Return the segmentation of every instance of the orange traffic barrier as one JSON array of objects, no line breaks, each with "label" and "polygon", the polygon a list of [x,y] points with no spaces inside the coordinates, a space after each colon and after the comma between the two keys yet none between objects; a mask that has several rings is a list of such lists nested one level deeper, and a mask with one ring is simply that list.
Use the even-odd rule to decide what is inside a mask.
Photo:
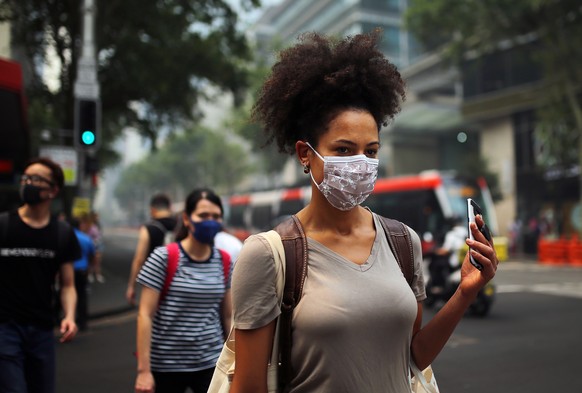
[{"label": "orange traffic barrier", "polygon": [[564,264],[568,262],[568,254],[570,242],[566,239],[548,240],[550,239],[538,239],[538,261],[543,264]]},{"label": "orange traffic barrier", "polygon": [[582,242],[575,236],[568,242],[568,253],[567,258],[570,265],[577,266],[582,266]]}]

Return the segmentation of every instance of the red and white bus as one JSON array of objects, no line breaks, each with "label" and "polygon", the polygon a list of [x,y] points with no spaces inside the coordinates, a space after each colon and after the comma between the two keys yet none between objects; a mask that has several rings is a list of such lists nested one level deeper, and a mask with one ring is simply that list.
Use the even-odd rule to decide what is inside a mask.
[{"label": "red and white bus", "polygon": [[20,64],[11,60],[0,58],[0,162],[0,212],[17,206],[20,202],[18,194],[19,178],[23,171],[26,162],[30,156],[30,137],[28,127],[26,111],[27,106],[25,98],[23,76]]},{"label": "red and white bus", "polygon": [[[466,198],[473,198],[483,209],[487,223],[494,235],[499,233],[495,210],[489,190],[484,179],[472,179],[461,177],[452,172],[426,171],[419,174],[378,179],[373,192],[362,205],[381,215],[402,221],[416,231],[423,241],[423,248],[428,250],[432,245],[430,239],[437,241],[441,240],[448,229],[453,218],[466,219]],[[228,229],[241,240],[253,233],[270,229],[282,220],[300,210],[309,202],[311,195],[311,186],[306,186],[234,195],[226,199]],[[496,246],[500,259],[506,259],[506,240],[496,236]]]}]

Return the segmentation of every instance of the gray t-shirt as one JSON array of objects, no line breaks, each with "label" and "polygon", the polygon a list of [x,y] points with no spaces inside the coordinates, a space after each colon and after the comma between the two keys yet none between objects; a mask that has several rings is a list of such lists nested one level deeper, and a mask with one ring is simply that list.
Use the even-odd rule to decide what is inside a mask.
[{"label": "gray t-shirt", "polygon": [[[291,384],[291,393],[313,392],[324,393],[383,393],[387,392],[402,393],[410,391],[408,376],[412,328],[417,314],[417,303],[425,298],[420,241],[415,232],[409,229],[412,238],[415,258],[415,276],[411,291],[391,251],[378,217],[374,213],[374,221],[377,232],[370,256],[363,265],[355,264],[316,241],[308,237],[308,270],[302,298],[294,311],[292,323],[293,329],[292,363],[294,374]],[[235,327],[239,329],[255,329],[266,325],[280,314],[276,295],[274,262],[269,245],[261,236],[251,236],[244,244],[233,273],[232,289]]]}]

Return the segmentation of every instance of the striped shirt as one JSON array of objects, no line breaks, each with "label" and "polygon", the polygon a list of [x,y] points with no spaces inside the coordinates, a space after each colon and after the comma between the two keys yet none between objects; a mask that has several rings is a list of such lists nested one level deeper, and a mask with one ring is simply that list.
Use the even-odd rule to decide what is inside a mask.
[{"label": "striped shirt", "polygon": [[[232,265],[225,284],[223,261],[217,248],[212,249],[211,257],[205,261],[195,261],[188,256],[180,245],[180,256],[177,270],[165,297],[160,304],[153,321],[150,359],[152,371],[163,372],[182,372],[203,370],[214,367],[224,344],[221,320],[221,305],[226,289],[230,289],[230,280],[232,272]],[[161,293],[167,272],[168,256],[166,247],[162,246],[155,249],[147,259],[137,278],[139,283]]]}]

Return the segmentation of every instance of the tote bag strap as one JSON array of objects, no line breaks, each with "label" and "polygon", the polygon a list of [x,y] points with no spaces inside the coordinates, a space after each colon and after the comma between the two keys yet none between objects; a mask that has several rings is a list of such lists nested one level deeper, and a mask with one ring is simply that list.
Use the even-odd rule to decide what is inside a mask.
[{"label": "tote bag strap", "polygon": [[[285,251],[279,234],[273,230],[259,234],[268,241],[273,254],[277,278],[276,287],[279,309],[281,306],[285,281],[285,272],[286,268],[285,259]],[[276,326],[272,349],[270,364],[275,366],[278,362],[279,348],[279,342],[280,318],[277,318]]]}]

